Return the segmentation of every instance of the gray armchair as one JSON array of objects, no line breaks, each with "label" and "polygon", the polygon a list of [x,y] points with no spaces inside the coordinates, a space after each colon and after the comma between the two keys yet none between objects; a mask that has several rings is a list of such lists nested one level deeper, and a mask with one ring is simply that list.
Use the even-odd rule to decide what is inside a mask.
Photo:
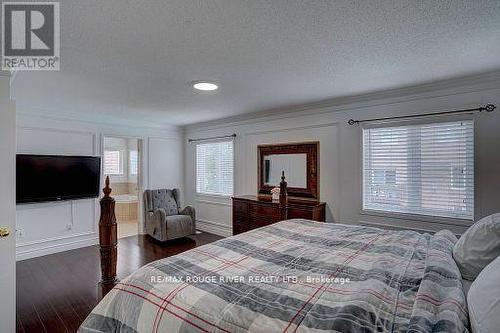
[{"label": "gray armchair", "polygon": [[180,203],[180,193],[178,189],[168,190],[170,189],[159,189],[155,190],[146,190],[143,195],[145,215],[144,219],[147,233],[154,238],[160,241],[164,241],[183,237],[194,234],[196,230],[195,210],[192,206],[188,206],[181,210]]}]

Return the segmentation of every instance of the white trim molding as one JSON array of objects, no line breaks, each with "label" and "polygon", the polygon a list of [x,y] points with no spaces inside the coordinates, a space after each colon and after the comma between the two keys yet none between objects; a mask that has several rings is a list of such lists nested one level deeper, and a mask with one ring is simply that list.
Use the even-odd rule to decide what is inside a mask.
[{"label": "white trim molding", "polygon": [[[78,234],[69,236],[57,237],[19,244],[16,248],[16,260],[18,261],[55,253],[59,252],[66,251],[88,246],[96,245],[98,242],[98,235],[94,232]],[[41,249],[38,245],[42,243],[46,244]]]},{"label": "white trim molding", "polygon": [[207,200],[199,199],[195,199],[195,202],[198,203],[204,204],[213,205],[225,206],[232,207],[232,203],[228,202],[220,202]]},{"label": "white trim molding", "polygon": [[201,219],[197,219],[197,223],[196,226],[197,230],[205,231],[206,232],[215,234],[220,236],[227,237],[232,236],[232,227],[226,225],[221,223],[205,220]]}]

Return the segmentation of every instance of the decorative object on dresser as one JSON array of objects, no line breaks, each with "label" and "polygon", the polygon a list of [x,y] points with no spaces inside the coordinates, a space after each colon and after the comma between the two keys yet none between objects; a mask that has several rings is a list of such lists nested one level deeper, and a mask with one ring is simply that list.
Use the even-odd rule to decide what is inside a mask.
[{"label": "decorative object on dresser", "polygon": [[187,206],[181,210],[180,201],[180,193],[179,189],[158,189],[156,190],[146,190],[144,193],[144,216],[146,228],[146,232],[152,237],[160,241],[165,241],[192,235],[196,233],[195,210],[193,206]]},{"label": "decorative object on dresser", "polygon": [[288,183],[287,191],[289,196],[319,200],[319,142],[304,142],[300,143],[289,143],[283,144],[261,145],[257,146],[258,152],[258,195],[271,195],[272,189],[279,185],[280,177],[284,171],[286,175]]},{"label": "decorative object on dresser", "polygon": [[101,213],[99,223],[99,244],[101,260],[101,266],[102,278],[99,290],[100,296],[104,296],[109,290],[111,290],[117,281],[116,277],[117,257],[117,226],[115,214],[115,200],[110,196],[112,189],[108,186],[110,185],[109,176],[105,180],[104,196],[100,201]]},{"label": "decorative object on dresser", "polygon": [[277,201],[279,201],[280,192],[280,188],[279,187],[275,187],[271,190],[272,200]]}]

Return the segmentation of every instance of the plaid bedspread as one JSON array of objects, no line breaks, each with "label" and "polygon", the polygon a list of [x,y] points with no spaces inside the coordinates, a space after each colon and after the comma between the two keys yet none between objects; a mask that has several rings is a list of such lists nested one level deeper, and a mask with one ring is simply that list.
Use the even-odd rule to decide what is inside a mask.
[{"label": "plaid bedspread", "polygon": [[97,306],[80,327],[81,332],[277,332],[467,332],[468,320],[467,307],[460,274],[452,257],[452,248],[457,239],[450,231],[441,231],[433,235],[407,231],[399,231],[298,220],[289,220],[225,239],[146,265],[119,283]]}]

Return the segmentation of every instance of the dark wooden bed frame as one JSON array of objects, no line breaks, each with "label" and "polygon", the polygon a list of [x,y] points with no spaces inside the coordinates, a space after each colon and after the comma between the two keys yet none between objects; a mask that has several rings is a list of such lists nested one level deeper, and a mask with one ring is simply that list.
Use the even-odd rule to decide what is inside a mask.
[{"label": "dark wooden bed frame", "polygon": [[102,297],[113,288],[118,281],[116,277],[117,257],[117,226],[115,212],[115,200],[110,195],[112,191],[110,187],[109,175],[105,180],[104,196],[100,201],[101,210],[99,224],[99,243],[101,263],[101,269],[102,277],[98,287],[99,295]]}]

